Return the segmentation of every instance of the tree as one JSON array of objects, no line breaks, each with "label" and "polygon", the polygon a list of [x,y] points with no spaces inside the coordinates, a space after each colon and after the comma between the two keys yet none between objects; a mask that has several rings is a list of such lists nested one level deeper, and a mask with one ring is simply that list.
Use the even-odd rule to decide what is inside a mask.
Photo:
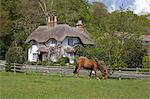
[{"label": "tree", "polygon": [[1,1],[0,12],[1,10],[0,17],[1,15],[0,22],[1,22],[0,25],[1,26],[0,33],[0,59],[5,59],[5,56],[6,52],[11,44],[12,40],[13,40],[14,28],[13,29],[14,25],[12,20],[16,19],[14,18],[17,17],[16,10],[16,0],[11,0],[13,1],[7,0],[1,0],[0,3]]},{"label": "tree", "polygon": [[142,24],[140,24],[137,18],[138,16],[134,14],[132,13],[134,12],[128,11],[124,12],[124,11],[119,12],[115,11],[117,12],[112,13],[113,18],[112,22],[114,22],[114,23],[111,27],[116,31],[118,31],[118,39],[121,43],[121,47],[120,45],[121,50],[122,50],[120,54],[123,61],[124,62],[129,66],[136,67],[141,65],[142,63],[141,61],[143,56],[144,56],[146,52],[144,48],[144,47],[139,40],[140,35],[141,35],[147,32],[144,29]]},{"label": "tree", "polygon": [[[83,20],[85,28],[88,30],[93,39],[96,44],[94,48],[90,46],[83,48],[84,52],[83,55],[99,60],[103,60],[110,66],[124,66],[128,65],[141,64],[141,60],[145,54],[144,47],[140,44],[138,39],[140,35],[146,34],[150,34],[149,24],[150,22],[149,18],[150,16],[146,15],[138,16],[131,11],[126,11],[122,9],[112,13],[108,13],[104,4],[96,2],[90,4],[85,0],[1,0],[0,13],[1,17],[0,44],[0,58],[3,60],[6,53],[10,46],[19,46],[25,51],[27,47],[24,43],[28,35],[39,26],[47,24],[47,20],[44,20],[49,16],[54,15],[58,16],[58,23],[66,23],[74,26],[79,19]],[[47,14],[43,13],[41,4],[45,10]]]},{"label": "tree", "polygon": [[[26,47],[24,43],[25,40],[30,33],[38,27],[38,26],[47,24],[47,22],[45,20],[45,16],[40,7],[39,2],[45,2],[49,15],[54,15],[58,16],[58,23],[66,23],[70,25],[75,25],[78,19],[82,19],[84,22],[88,22],[89,18],[88,3],[84,0],[10,0],[1,0],[1,5],[0,7],[1,13],[0,13],[2,17],[1,18],[1,24],[0,36],[0,44],[1,56],[3,59],[8,49],[11,44],[23,47],[23,49],[24,51]],[[4,52],[4,53],[2,52],[3,50]],[[61,11],[60,9],[61,7]]]},{"label": "tree", "polygon": [[10,47],[6,55],[6,62],[9,63],[23,63],[24,61],[24,52],[22,48],[20,47]]},{"label": "tree", "polygon": [[[100,7],[105,7],[99,5],[99,7],[96,7],[97,9],[91,9],[97,14],[93,14],[92,20],[90,25],[87,27],[93,27],[88,30],[91,31],[93,37],[96,42],[96,48],[92,49],[89,51],[96,59],[100,60],[104,60],[107,64],[108,65],[112,67],[121,66],[140,66],[142,57],[144,56],[146,52],[145,52],[144,48],[139,41],[139,36],[145,33],[145,31],[142,24],[140,24],[139,20],[137,15],[133,14],[133,12],[131,11],[127,11],[119,10],[121,11],[116,11],[110,14],[105,13],[104,14],[105,10],[101,11],[97,10]],[[128,50],[129,46],[131,50],[129,52]],[[142,21],[144,23],[147,25],[146,23]],[[134,54],[134,55],[131,54],[135,53]],[[129,54],[130,52],[130,56]]]},{"label": "tree", "polygon": [[[82,19],[85,23],[89,21],[89,17],[88,4],[85,0],[46,0],[47,10],[50,16],[53,15],[59,16],[58,17],[58,22],[61,23],[65,23],[71,25],[75,26],[74,25],[76,24],[77,20]],[[60,9],[61,7],[61,11]]]},{"label": "tree", "polygon": [[146,54],[146,50],[144,46],[143,46],[141,42],[134,39],[128,39],[124,42],[126,43],[124,44],[122,52],[121,51],[122,55],[123,61],[128,64],[128,67],[140,67],[142,64],[142,59]]},{"label": "tree", "polygon": [[58,45],[54,46],[49,47],[48,52],[47,60],[50,62],[56,60],[57,60],[62,57],[62,52],[63,54],[62,49],[62,47]]},{"label": "tree", "polygon": [[5,70],[7,71],[11,71],[11,64],[14,63],[20,63],[20,64],[24,63],[25,59],[24,56],[24,52],[22,48],[23,47],[10,47],[6,54],[6,59],[5,57],[6,61],[7,65],[6,64]]}]

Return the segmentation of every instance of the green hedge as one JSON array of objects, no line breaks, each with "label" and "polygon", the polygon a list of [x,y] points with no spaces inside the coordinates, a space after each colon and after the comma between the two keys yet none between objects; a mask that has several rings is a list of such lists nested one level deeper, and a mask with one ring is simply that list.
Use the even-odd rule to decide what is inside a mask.
[{"label": "green hedge", "polygon": [[10,47],[6,54],[5,58],[6,60],[7,66],[6,64],[5,70],[7,71],[11,71],[11,63],[17,63],[21,64],[24,63],[25,59],[24,56],[24,52],[22,48],[23,47]]}]

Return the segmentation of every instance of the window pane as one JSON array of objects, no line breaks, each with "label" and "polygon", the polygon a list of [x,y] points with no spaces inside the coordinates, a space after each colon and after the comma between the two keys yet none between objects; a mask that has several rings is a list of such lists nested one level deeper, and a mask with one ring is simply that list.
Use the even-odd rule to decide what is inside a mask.
[{"label": "window pane", "polygon": [[55,39],[52,39],[52,44],[56,44],[57,43]]},{"label": "window pane", "polygon": [[68,45],[73,46],[73,39],[68,39]]},{"label": "window pane", "polygon": [[37,60],[38,56],[38,54],[37,53],[33,53],[33,60]]}]

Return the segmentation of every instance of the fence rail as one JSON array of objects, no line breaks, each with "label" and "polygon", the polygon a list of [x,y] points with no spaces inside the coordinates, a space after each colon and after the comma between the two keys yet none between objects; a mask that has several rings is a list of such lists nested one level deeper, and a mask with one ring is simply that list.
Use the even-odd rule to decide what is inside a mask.
[{"label": "fence rail", "polygon": [[[66,74],[73,74],[73,69],[74,71],[75,66],[48,66],[34,65],[18,64],[15,63],[11,64],[11,71],[15,72],[14,73],[18,72],[22,72],[26,73],[30,72],[45,73],[56,73],[62,75],[60,76],[64,76]],[[141,78],[150,79],[150,67],[149,69],[141,68],[115,68],[111,69],[108,69],[108,70],[113,72],[108,75],[112,78],[120,78],[118,79],[125,78]],[[80,73],[82,75],[89,75],[89,73],[90,71],[85,70],[81,70]],[[4,67],[9,64],[4,64],[6,65],[2,67]]]},{"label": "fence rail", "polygon": [[[114,68],[111,70],[115,70],[128,71],[149,71],[150,73],[150,68]],[[110,68],[109,69],[110,71]]]}]

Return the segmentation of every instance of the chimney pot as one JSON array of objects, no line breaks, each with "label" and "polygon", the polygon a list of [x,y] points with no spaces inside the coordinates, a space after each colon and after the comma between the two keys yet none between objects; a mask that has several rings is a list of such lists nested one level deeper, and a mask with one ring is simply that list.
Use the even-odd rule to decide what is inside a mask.
[{"label": "chimney pot", "polygon": [[54,17],[52,15],[51,17],[51,22],[55,21],[54,20]]},{"label": "chimney pot", "polygon": [[82,25],[82,20],[78,20],[78,23],[76,25],[76,29],[77,27],[79,31],[82,32],[84,31],[83,24]]},{"label": "chimney pot", "polygon": [[48,22],[47,23],[48,27],[51,27],[51,18],[52,17],[48,16]]},{"label": "chimney pot", "polygon": [[78,20],[78,24],[77,22],[76,26],[83,26],[82,21],[83,20]]},{"label": "chimney pot", "polygon": [[54,22],[57,22],[57,16],[54,16]]},{"label": "chimney pot", "polygon": [[49,15],[48,18],[48,24],[51,20],[50,16]]}]

